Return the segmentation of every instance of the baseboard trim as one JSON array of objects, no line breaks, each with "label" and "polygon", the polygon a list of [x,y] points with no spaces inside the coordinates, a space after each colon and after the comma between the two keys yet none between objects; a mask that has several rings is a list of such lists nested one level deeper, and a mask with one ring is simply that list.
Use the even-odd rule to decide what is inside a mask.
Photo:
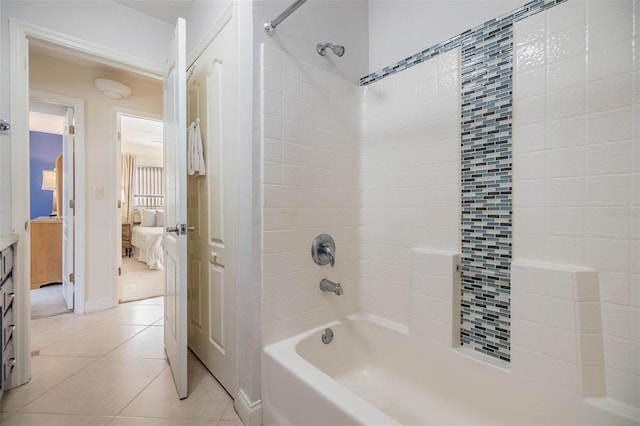
[{"label": "baseboard trim", "polygon": [[[84,303],[85,313],[93,312],[108,309],[114,307],[112,298],[102,298],[98,299],[88,300]],[[80,312],[75,312],[78,313]]]},{"label": "baseboard trim", "polygon": [[262,401],[260,400],[251,403],[242,389],[239,389],[234,404],[236,410],[240,418],[245,426],[262,426]]}]

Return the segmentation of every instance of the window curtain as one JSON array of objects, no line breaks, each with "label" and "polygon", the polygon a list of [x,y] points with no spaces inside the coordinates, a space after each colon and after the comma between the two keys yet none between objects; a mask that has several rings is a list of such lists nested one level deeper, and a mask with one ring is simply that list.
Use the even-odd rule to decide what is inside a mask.
[{"label": "window curtain", "polygon": [[142,207],[153,208],[162,207],[164,203],[163,194],[163,167],[143,167],[141,166],[136,168],[135,179],[135,205]]},{"label": "window curtain", "polygon": [[123,203],[122,210],[122,223],[129,224],[133,224],[133,205],[134,173],[136,169],[136,157],[130,154],[122,154],[122,168],[121,166],[122,175],[121,179],[122,185],[122,199]]}]

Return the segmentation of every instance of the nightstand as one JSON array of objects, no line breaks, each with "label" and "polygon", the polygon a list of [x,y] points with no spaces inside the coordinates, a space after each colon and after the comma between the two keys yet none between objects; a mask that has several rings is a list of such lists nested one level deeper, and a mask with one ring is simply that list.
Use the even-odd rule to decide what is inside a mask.
[{"label": "nightstand", "polygon": [[31,270],[31,289],[36,289],[45,284],[62,282],[62,221],[54,218],[44,217],[39,217],[30,221],[31,261],[30,272]]},{"label": "nightstand", "polygon": [[132,253],[131,236],[131,224],[127,224],[123,223],[122,226],[122,249],[123,255],[130,257]]}]

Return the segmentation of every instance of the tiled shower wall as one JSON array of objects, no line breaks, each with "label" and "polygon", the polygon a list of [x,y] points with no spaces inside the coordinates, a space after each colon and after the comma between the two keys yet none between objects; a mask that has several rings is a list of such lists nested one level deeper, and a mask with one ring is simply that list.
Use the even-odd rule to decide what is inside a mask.
[{"label": "tiled shower wall", "polygon": [[[452,324],[451,254],[459,251],[460,181],[460,82],[459,49],[454,49],[431,60],[363,88],[361,158],[361,234],[362,260],[360,301],[362,309],[423,330],[428,335],[445,326],[450,332]],[[434,277],[418,265],[425,256],[439,264],[432,264],[432,274],[441,268],[445,272]],[[428,254],[414,253],[414,247],[429,250]],[[439,333],[446,342],[446,332]]]},{"label": "tiled shower wall", "polygon": [[[516,24],[514,30],[515,67],[514,72],[514,260],[589,267],[598,271],[606,388],[607,396],[632,406],[640,407],[640,84],[640,66],[638,26],[639,2],[627,1],[570,1]],[[561,296],[540,298],[538,321],[529,317],[529,346],[540,339],[543,354],[558,363],[568,361],[556,349],[567,344],[570,356],[578,350],[574,339],[560,338],[561,344],[545,345],[542,323],[572,311]],[[565,333],[560,326],[555,326],[555,334]]]},{"label": "tiled shower wall", "polygon": [[[262,176],[263,207],[262,260],[263,275],[262,306],[263,344],[268,344],[354,312],[357,298],[359,195],[358,157],[360,88],[320,69],[301,62],[270,46],[262,46]],[[310,247],[313,239],[320,233],[331,234],[336,243],[336,267],[316,265],[311,258]],[[319,284],[323,277],[343,284],[344,295],[338,296],[320,291]]]}]

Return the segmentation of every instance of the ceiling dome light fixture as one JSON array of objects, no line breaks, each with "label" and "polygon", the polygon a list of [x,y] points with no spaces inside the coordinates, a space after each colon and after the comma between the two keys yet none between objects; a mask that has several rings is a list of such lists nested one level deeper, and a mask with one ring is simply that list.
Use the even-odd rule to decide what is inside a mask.
[{"label": "ceiling dome light fixture", "polygon": [[125,84],[112,80],[99,78],[94,81],[95,86],[107,97],[114,99],[119,99],[128,97],[131,93],[131,88]]}]

